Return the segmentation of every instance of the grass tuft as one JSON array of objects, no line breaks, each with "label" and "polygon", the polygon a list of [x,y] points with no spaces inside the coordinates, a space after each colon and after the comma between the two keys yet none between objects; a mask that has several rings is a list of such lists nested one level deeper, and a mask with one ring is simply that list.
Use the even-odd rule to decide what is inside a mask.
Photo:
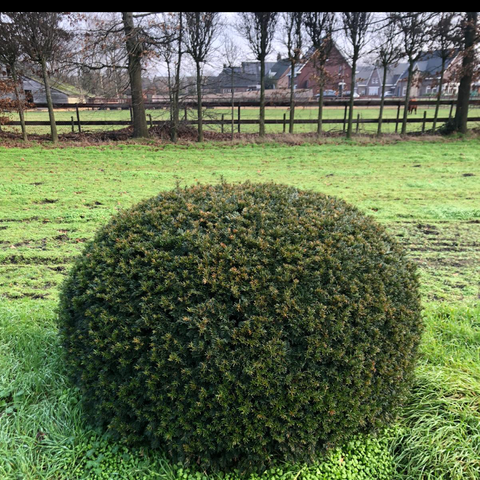
[{"label": "grass tuft", "polygon": [[425,313],[426,329],[422,346],[422,359],[416,370],[416,383],[408,403],[404,408],[391,443],[391,447],[400,478],[434,480],[474,480],[480,477],[480,308],[462,308],[443,305],[429,308]]}]

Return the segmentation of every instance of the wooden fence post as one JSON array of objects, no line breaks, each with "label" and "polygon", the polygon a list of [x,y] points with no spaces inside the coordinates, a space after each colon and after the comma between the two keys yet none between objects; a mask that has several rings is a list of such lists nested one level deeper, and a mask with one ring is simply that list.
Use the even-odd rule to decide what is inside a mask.
[{"label": "wooden fence post", "polygon": [[81,127],[79,111],[78,104],[76,104],[76,111],[78,126],[78,130],[80,134],[81,132]]},{"label": "wooden fence post", "polygon": [[426,113],[427,113],[425,109],[423,116],[422,130],[422,134],[426,133],[425,132],[426,117]]},{"label": "wooden fence post", "polygon": [[238,107],[238,133],[240,133],[241,127],[240,128],[241,114],[241,107],[239,102]]},{"label": "wooden fence post", "polygon": [[397,114],[395,126],[395,133],[399,132],[398,131],[398,125],[400,114],[400,102],[397,107]]}]

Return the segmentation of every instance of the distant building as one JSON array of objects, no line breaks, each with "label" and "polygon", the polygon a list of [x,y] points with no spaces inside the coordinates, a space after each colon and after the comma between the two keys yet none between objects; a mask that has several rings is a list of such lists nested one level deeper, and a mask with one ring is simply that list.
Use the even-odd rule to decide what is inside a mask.
[{"label": "distant building", "polygon": [[[351,83],[351,67],[334,43],[326,63],[327,80],[324,89],[327,90],[333,90],[339,95],[350,89]],[[319,87],[316,78],[316,72],[313,57],[315,51],[312,47],[306,54],[303,60],[296,65],[293,78],[295,89],[311,90],[312,95],[319,94]],[[277,83],[277,88],[290,88],[290,83],[292,80],[292,73],[289,65]]]},{"label": "distant building", "polygon": [[[255,91],[260,90],[260,62],[242,62],[240,67],[229,67],[224,65],[223,69],[217,77],[215,81],[216,89],[217,93],[231,93],[232,89],[237,93]],[[277,74],[273,69],[277,64],[277,62],[265,62],[265,88],[274,88]]]},{"label": "distant building", "polygon": [[[86,95],[78,91],[75,87],[58,82],[52,81],[50,88],[53,103],[71,103],[69,104],[84,103],[86,100]],[[46,96],[44,84],[39,80],[31,76],[22,76],[22,89],[26,98],[36,104],[42,104],[46,103]]]},{"label": "distant building", "polygon": [[[410,95],[412,97],[427,97],[438,93],[441,71],[441,58],[437,52],[427,52],[414,65],[414,71]],[[356,75],[356,90],[359,95],[373,98],[381,96],[384,73],[384,67],[369,65],[361,65]],[[388,68],[385,83],[385,93],[397,97],[404,97],[406,93],[408,74],[408,62],[402,62]],[[442,91],[445,95],[456,95],[458,87],[458,79],[456,79],[456,70],[459,64],[460,60],[458,55],[454,54],[446,61]]]},{"label": "distant building", "polygon": [[[28,101],[41,104],[46,103],[45,87],[42,81],[30,75],[20,75],[20,94]],[[72,103],[72,104],[85,102],[86,96],[78,91],[75,87],[58,82],[52,81],[50,86],[52,99],[53,103]],[[6,75],[6,72],[1,72],[0,76]],[[13,93],[6,96],[13,98]]]},{"label": "distant building", "polygon": [[[427,52],[414,65],[414,78],[411,88],[411,97],[435,95],[438,92],[442,60],[438,52]],[[458,90],[458,79],[455,78],[455,65],[458,65],[459,57],[456,52],[452,52],[451,57],[446,61],[442,91],[446,94],[456,95]],[[405,68],[404,72],[400,75],[395,88],[395,94],[398,96],[405,96],[406,92],[408,75],[408,64],[404,64]]]},{"label": "distant building", "polygon": [[[356,76],[356,86],[357,92],[360,96],[373,97],[380,97],[381,95],[384,76],[384,68],[382,67],[367,65],[363,65],[358,68]],[[396,95],[395,91],[398,81],[402,76],[408,66],[404,63],[402,63],[387,69],[387,73],[385,81],[385,93]]]}]

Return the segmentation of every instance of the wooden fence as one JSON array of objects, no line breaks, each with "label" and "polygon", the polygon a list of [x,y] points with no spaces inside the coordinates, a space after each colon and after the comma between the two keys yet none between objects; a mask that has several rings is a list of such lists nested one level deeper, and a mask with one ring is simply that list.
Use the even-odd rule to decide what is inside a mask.
[{"label": "wooden fence", "polygon": [[[80,109],[93,109],[97,110],[114,109],[132,109],[131,105],[127,103],[119,104],[56,104],[54,108],[69,109],[75,108],[76,115],[71,117],[71,120],[56,120],[56,126],[71,126],[72,132],[77,130],[81,132],[83,126],[128,126],[132,124],[132,120],[81,120]],[[237,118],[231,118],[225,119],[225,115],[221,114],[220,119],[206,118],[202,120],[203,125],[219,125],[223,133],[225,127],[236,126],[236,130],[240,133],[242,125],[256,125],[260,124],[260,119],[241,119],[241,110],[245,107],[259,107],[258,101],[242,101],[236,103]],[[332,106],[345,108],[343,118],[322,118],[322,125],[337,124],[342,125],[344,132],[346,128],[349,104],[348,100],[325,100],[324,107]],[[395,133],[403,121],[402,115],[405,101],[400,100],[386,100],[384,106],[397,106],[396,118],[382,118],[382,124],[395,124]],[[422,116],[408,116],[407,124],[422,123],[421,131],[425,132],[427,123],[432,123],[435,119],[426,117],[426,110]],[[289,118],[285,112],[282,119],[264,119],[265,125],[282,125],[285,133],[289,124]],[[379,122],[379,118],[364,119],[358,114],[352,121],[354,127],[357,132],[361,124],[375,124]],[[437,117],[436,122],[440,125],[448,121],[452,116],[453,109],[456,104],[456,100],[442,100],[441,104],[450,106],[449,117]],[[183,105],[185,112],[182,124],[197,125],[198,121],[194,119],[187,120],[187,108],[196,108],[196,102],[193,101]],[[356,100],[354,107],[366,107],[379,106],[379,100],[367,99],[363,100]],[[225,107],[232,108],[232,104],[226,101],[207,102],[207,101],[203,103],[204,108]],[[163,125],[169,122],[165,120],[153,120],[151,114],[147,114],[147,121],[150,127]],[[161,102],[144,104],[146,109],[157,109],[168,108],[168,104]],[[294,124],[318,124],[318,119],[307,119],[295,118]],[[50,126],[50,121],[25,121],[26,126]],[[317,102],[307,101],[298,101],[295,106],[300,107],[308,106],[313,107],[318,106]],[[281,107],[289,107],[288,102],[268,102],[266,106]],[[416,102],[418,106],[425,106],[434,107],[434,101],[428,100],[421,100]],[[480,116],[468,117],[468,122],[480,122]],[[480,100],[471,100],[470,105],[476,107],[480,106]],[[21,121],[8,121],[9,126],[19,126]],[[39,108],[45,108],[47,105],[35,105]]]}]

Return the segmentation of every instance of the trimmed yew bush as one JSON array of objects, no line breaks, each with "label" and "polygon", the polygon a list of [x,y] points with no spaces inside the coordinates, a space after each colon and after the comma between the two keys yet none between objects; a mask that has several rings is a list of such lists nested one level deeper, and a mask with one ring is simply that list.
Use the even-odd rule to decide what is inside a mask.
[{"label": "trimmed yew bush", "polygon": [[85,248],[62,288],[59,311],[60,331],[71,376],[80,389],[88,413],[96,423],[130,444],[145,442],[166,449],[175,460],[195,462],[203,467],[265,467],[272,458],[307,462],[328,447],[337,445],[356,433],[370,432],[390,421],[409,388],[422,328],[417,274],[414,266],[382,226],[341,200],[318,193],[275,184],[225,184],[196,186],[165,192],[115,216]]}]

